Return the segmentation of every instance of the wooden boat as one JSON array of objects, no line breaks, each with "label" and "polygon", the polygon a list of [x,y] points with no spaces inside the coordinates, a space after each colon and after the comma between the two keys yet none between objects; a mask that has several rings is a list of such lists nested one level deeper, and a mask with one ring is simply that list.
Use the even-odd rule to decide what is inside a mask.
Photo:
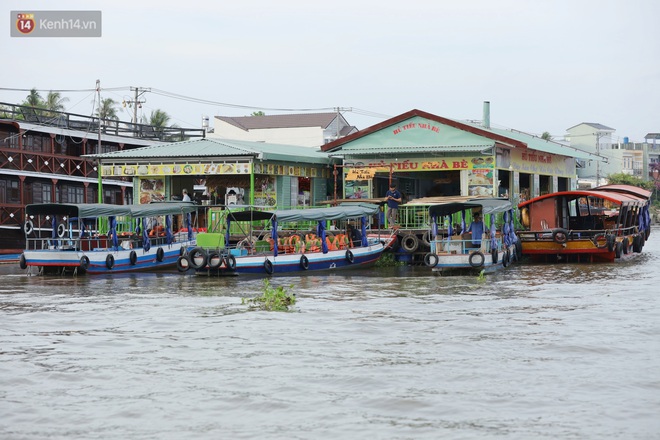
[{"label": "wooden boat", "polygon": [[[454,274],[476,272],[491,272],[508,266],[520,256],[513,221],[513,207],[508,199],[496,198],[477,198],[464,201],[452,201],[431,205],[428,210],[431,221],[431,229],[430,252],[425,255],[423,262],[435,272],[445,274]],[[466,212],[470,212],[472,219],[477,214],[481,214],[484,218],[483,236],[474,238],[466,226]],[[460,212],[460,224],[458,228],[453,224]],[[447,225],[440,234],[440,223]],[[499,229],[496,223],[499,219],[502,225]]]},{"label": "wooden boat", "polygon": [[588,190],[563,191],[540,196],[519,204],[524,230],[517,233],[521,241],[523,254],[537,261],[562,261],[609,262],[641,252],[645,242],[650,234],[650,220],[649,205],[651,192],[637,187],[626,185],[607,185]]},{"label": "wooden boat", "polygon": [[[19,266],[31,273],[36,269],[39,274],[52,273],[78,273],[101,274],[159,269],[174,267],[178,258],[187,248],[196,244],[195,235],[191,223],[191,215],[197,208],[192,202],[165,202],[140,205],[82,204],[61,204],[51,203],[26,205],[26,214],[29,219],[25,222],[26,248],[20,257]],[[172,234],[172,220],[175,215],[186,219],[187,232]],[[154,225],[163,216],[165,225]]]},{"label": "wooden boat", "polygon": [[[180,271],[184,272],[191,268],[198,274],[231,275],[256,274],[261,275],[286,274],[361,268],[374,264],[381,256],[385,248],[385,240],[367,235],[367,217],[379,213],[379,206],[371,204],[351,204],[325,208],[314,208],[291,210],[261,211],[250,209],[240,210],[226,210],[226,222],[222,231],[197,234],[197,246],[179,258],[177,265]],[[346,221],[350,219],[359,219],[361,232],[359,241],[349,239],[343,229],[326,230],[326,223],[333,221]],[[251,226],[260,222],[263,228],[258,232],[251,230],[243,231],[246,237],[231,244],[230,231],[237,222]],[[300,233],[300,225],[309,225],[316,223],[315,229]],[[297,226],[289,228],[293,223]]]}]

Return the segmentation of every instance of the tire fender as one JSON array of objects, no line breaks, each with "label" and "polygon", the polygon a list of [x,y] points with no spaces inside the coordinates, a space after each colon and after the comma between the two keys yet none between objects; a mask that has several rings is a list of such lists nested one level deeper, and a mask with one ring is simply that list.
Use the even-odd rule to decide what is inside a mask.
[{"label": "tire fender", "polygon": [[105,262],[107,269],[111,270],[113,268],[115,264],[115,260],[113,255],[112,254],[108,254],[106,258],[106,262]]},{"label": "tire fender", "polygon": [[437,255],[438,254],[432,253],[431,252],[426,254],[424,258],[424,262],[427,267],[433,268],[434,267],[438,265],[439,259]]},{"label": "tire fender", "polygon": [[156,255],[156,259],[158,262],[162,262],[164,259],[164,252],[163,248],[159,247],[157,250]]},{"label": "tire fender", "polygon": [[478,251],[471,253],[468,260],[471,267],[478,268],[483,266],[485,261],[485,257],[483,253],[479,251]]},{"label": "tire fender", "polygon": [[274,268],[273,264],[269,259],[265,259],[264,264],[264,269],[268,275],[273,274],[274,270]]},{"label": "tire fender", "polygon": [[419,240],[417,236],[413,234],[409,234],[402,237],[401,242],[401,247],[406,251],[410,253],[414,252],[418,249],[419,245]]},{"label": "tire fender", "polygon": [[190,267],[190,263],[187,257],[182,255],[177,258],[177,269],[181,272],[186,272]]},{"label": "tire fender", "polygon": [[305,270],[308,270],[309,268],[309,261],[307,256],[303,255],[300,258],[300,267]]},{"label": "tire fender", "polygon": [[190,267],[194,269],[200,269],[206,266],[208,261],[206,252],[200,247],[196,247],[189,253],[188,258],[190,263]]},{"label": "tire fender", "polygon": [[351,250],[347,250],[346,253],[345,257],[348,262],[350,263],[354,263],[354,255]]}]

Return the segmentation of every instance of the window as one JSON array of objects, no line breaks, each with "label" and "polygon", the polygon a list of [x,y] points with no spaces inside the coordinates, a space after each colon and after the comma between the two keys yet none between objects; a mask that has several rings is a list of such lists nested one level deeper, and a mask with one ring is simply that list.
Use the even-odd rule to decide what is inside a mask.
[{"label": "window", "polygon": [[68,186],[66,189],[67,199],[67,203],[84,203],[84,188],[75,186]]}]

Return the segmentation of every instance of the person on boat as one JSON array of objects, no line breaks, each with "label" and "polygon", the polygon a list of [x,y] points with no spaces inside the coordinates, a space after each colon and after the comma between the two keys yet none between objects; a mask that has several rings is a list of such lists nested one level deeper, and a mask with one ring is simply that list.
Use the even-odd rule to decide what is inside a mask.
[{"label": "person on boat", "polygon": [[398,207],[402,200],[402,196],[400,192],[396,189],[396,185],[393,181],[389,187],[389,189],[386,194],[385,200],[387,204],[387,216],[388,226],[392,226],[396,224],[398,216]]},{"label": "person on boat", "polygon": [[472,247],[481,247],[481,241],[484,231],[484,224],[480,212],[476,212],[478,213],[474,213],[472,222],[466,231],[471,233]]},{"label": "person on boat", "polygon": [[360,247],[362,244],[362,235],[359,229],[348,223],[347,228],[347,234],[350,238],[352,246],[353,247]]},{"label": "person on boat", "polygon": [[182,201],[191,201],[191,199],[188,193],[187,189],[183,189],[182,192]]}]

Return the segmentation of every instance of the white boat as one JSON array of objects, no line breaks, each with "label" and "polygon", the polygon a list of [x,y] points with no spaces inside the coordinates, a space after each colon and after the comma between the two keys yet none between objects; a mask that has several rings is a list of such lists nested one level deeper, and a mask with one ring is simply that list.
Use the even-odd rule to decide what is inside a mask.
[{"label": "white boat", "polygon": [[[101,274],[161,269],[175,266],[179,256],[196,243],[195,235],[193,231],[191,214],[197,210],[196,205],[190,202],[165,202],[141,205],[81,204],[63,204],[51,203],[26,205],[27,220],[24,225],[26,236],[26,248],[19,260],[20,268],[28,270],[28,274],[63,273],[70,272],[74,274],[84,273]],[[174,234],[172,230],[173,216],[179,216],[186,225],[186,232]],[[154,225],[160,218],[164,224]]]},{"label": "white boat", "polygon": [[[367,233],[367,217],[378,214],[379,206],[371,204],[352,204],[333,207],[289,210],[263,211],[249,209],[241,210],[226,210],[226,222],[221,232],[198,233],[197,246],[186,255],[180,257],[177,266],[183,272],[191,268],[198,274],[231,275],[254,274],[267,275],[350,269],[370,266],[380,258],[389,241]],[[343,221],[356,218],[360,225],[360,241],[351,241],[340,228],[329,232],[325,225],[332,221]],[[230,231],[237,222],[253,226],[256,222],[261,228],[259,232],[252,230],[244,231],[246,237],[230,245]],[[314,230],[301,233],[300,225],[310,225],[316,223]]]},{"label": "white boat", "polygon": [[[431,231],[430,252],[425,255],[424,263],[435,272],[441,273],[490,272],[506,267],[521,256],[520,243],[514,231],[513,207],[508,199],[494,198],[478,198],[460,202],[452,202],[436,204],[429,207],[429,214],[431,221]],[[484,229],[482,237],[473,237],[466,229],[466,211],[471,214],[480,213],[484,219]],[[502,227],[498,229],[496,222],[498,214],[501,214]],[[460,212],[460,224],[458,228],[453,224]],[[445,229],[440,233],[439,223],[447,224]]]}]

